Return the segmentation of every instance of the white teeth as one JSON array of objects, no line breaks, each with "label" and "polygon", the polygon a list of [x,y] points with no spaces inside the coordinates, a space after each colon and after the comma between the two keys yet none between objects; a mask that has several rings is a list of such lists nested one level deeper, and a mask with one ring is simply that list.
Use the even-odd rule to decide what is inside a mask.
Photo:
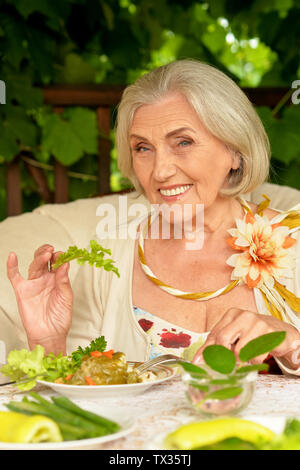
[{"label": "white teeth", "polygon": [[171,196],[180,194],[184,193],[187,189],[189,189],[191,185],[184,185],[186,186],[182,186],[175,188],[177,189],[173,188],[172,190],[164,190],[160,189],[161,194],[165,196]]}]

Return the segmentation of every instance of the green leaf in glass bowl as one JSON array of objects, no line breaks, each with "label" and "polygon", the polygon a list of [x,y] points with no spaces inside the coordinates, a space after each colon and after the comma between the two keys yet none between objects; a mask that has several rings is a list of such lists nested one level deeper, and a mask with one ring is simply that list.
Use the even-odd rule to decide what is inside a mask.
[{"label": "green leaf in glass bowl", "polygon": [[265,363],[261,363],[263,364],[257,364],[253,365],[243,366],[237,369],[236,372],[236,373],[241,374],[247,374],[253,371],[268,371],[269,369],[269,365]]},{"label": "green leaf in glass bowl", "polygon": [[205,348],[203,352],[203,357],[207,365],[213,370],[223,374],[230,374],[234,370],[236,363],[236,359],[232,351],[228,349],[221,345],[210,345]]},{"label": "green leaf in glass bowl", "polygon": [[242,362],[247,362],[254,358],[267,353],[271,351],[284,341],[286,335],[286,331],[281,331],[277,332],[274,332],[263,335],[256,338],[248,343],[242,348],[240,352],[239,357]]},{"label": "green leaf in glass bowl", "polygon": [[199,382],[194,382],[192,380],[189,384],[189,386],[201,391],[206,392],[206,393],[209,392],[209,387],[208,385],[204,385],[197,383]]},{"label": "green leaf in glass bowl", "polygon": [[186,362],[182,362],[184,363],[180,363],[181,367],[192,376],[196,376],[207,375],[207,371],[204,369],[194,364]]},{"label": "green leaf in glass bowl", "polygon": [[205,401],[209,399],[221,400],[225,400],[233,398],[239,395],[243,392],[243,387],[226,387],[221,389],[210,393],[205,396]]},{"label": "green leaf in glass bowl", "polygon": [[213,379],[209,381],[209,384],[212,385],[234,385],[239,381],[239,377],[231,376],[228,377],[223,379]]}]

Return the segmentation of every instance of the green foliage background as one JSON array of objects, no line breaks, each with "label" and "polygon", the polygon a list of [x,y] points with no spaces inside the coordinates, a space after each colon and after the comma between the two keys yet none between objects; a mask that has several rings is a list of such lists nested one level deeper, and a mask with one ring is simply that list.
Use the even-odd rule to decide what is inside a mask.
[{"label": "green foliage background", "polygon": [[[5,218],[5,163],[13,160],[20,152],[38,161],[45,169],[49,185],[53,189],[53,156],[70,170],[70,200],[97,194],[97,129],[95,112],[91,109],[69,108],[61,115],[54,114],[50,107],[43,105],[40,87],[56,83],[85,84],[90,83],[129,84],[146,71],[179,58],[196,58],[215,65],[229,75],[242,87],[275,86],[288,87],[291,91],[274,110],[264,107],[257,108],[269,135],[272,149],[272,180],[278,184],[284,184],[300,188],[300,105],[291,104],[292,83],[300,77],[299,55],[300,47],[299,27],[300,21],[300,0],[212,0],[207,2],[186,0],[0,0],[0,77],[7,85],[6,105],[0,106],[0,218]],[[41,203],[34,181],[23,168],[22,181],[24,210],[31,210]],[[116,168],[116,152],[113,145],[111,163],[111,189],[115,191],[128,186]]]}]

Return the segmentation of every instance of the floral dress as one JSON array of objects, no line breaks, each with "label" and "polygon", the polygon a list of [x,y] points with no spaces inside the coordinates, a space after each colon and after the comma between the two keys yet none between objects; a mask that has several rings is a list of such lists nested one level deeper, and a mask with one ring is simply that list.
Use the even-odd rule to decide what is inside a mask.
[{"label": "floral dress", "polygon": [[173,354],[182,357],[187,360],[192,360],[196,352],[204,343],[209,333],[210,332],[198,333],[180,327],[158,317],[134,305],[133,310],[140,327],[149,335],[151,348],[149,358],[149,360],[162,354]]},{"label": "floral dress", "polygon": [[[149,360],[162,354],[173,354],[183,358],[189,361],[192,361],[197,351],[205,342],[210,332],[197,333],[180,327],[158,317],[138,307],[133,306],[133,310],[136,318],[141,328],[149,335],[151,350],[150,348]],[[278,375],[283,373],[270,353],[267,358],[263,361],[269,365],[269,370],[259,372],[259,374],[273,374]]]}]

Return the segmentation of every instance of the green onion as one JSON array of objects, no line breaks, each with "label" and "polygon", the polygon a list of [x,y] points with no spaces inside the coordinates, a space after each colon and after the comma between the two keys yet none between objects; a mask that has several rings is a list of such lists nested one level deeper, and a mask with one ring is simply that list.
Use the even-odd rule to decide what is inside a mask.
[{"label": "green onion", "polygon": [[73,413],[87,419],[96,424],[104,427],[112,433],[117,431],[121,428],[118,424],[108,419],[91,412],[85,410],[79,407],[66,397],[61,396],[59,397],[51,397],[52,400],[56,405]]},{"label": "green onion", "polygon": [[12,401],[5,405],[10,410],[29,415],[39,414],[48,417],[57,423],[62,433],[64,440],[73,440],[98,437],[110,434],[119,430],[120,426],[116,423],[105,418],[84,410],[65,397],[56,398],[52,396],[52,402],[42,397],[36,393],[32,392],[29,394],[37,401],[31,400],[25,396],[22,401]]}]

